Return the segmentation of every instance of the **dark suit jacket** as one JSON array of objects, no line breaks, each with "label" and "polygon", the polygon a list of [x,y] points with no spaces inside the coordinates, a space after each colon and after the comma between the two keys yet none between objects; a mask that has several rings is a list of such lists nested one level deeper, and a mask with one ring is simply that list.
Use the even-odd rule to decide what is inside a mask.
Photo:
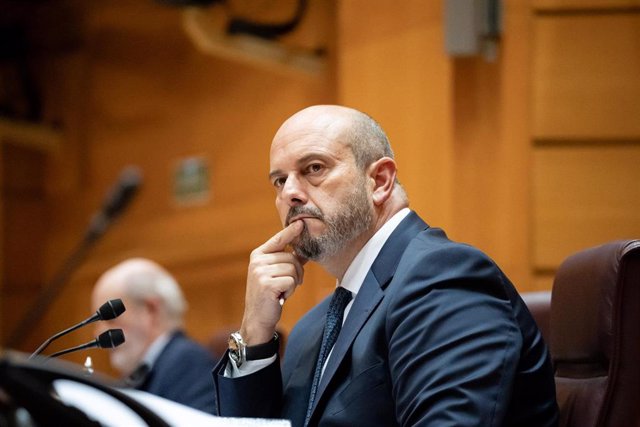
[{"label": "dark suit jacket", "polygon": [[[353,303],[322,377],[310,425],[333,426],[514,426],[557,426],[557,410],[553,374],[547,349],[533,319],[513,286],[492,260],[475,248],[450,241],[441,230],[429,227],[413,211],[399,225],[382,248]],[[328,302],[327,298],[303,317],[290,334],[281,376],[280,364],[276,363],[254,374],[236,379],[223,378],[226,356],[214,370],[217,414],[229,416],[277,417],[290,419],[294,427],[303,425],[316,357],[319,349]]]},{"label": "dark suit jacket", "polygon": [[155,362],[144,382],[136,388],[208,413],[213,414],[215,406],[213,396],[213,382],[211,378],[211,371],[215,365],[215,361],[210,353],[204,348],[181,332],[176,332],[171,337],[167,344]]}]

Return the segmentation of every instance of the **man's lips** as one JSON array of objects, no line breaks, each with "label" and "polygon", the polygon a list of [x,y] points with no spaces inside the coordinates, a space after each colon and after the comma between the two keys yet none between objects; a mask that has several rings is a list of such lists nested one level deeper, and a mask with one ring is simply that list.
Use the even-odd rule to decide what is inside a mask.
[{"label": "man's lips", "polygon": [[317,217],[309,215],[300,215],[292,217],[290,220],[289,220],[287,225],[289,225],[295,221],[299,220],[308,219],[318,219]]}]

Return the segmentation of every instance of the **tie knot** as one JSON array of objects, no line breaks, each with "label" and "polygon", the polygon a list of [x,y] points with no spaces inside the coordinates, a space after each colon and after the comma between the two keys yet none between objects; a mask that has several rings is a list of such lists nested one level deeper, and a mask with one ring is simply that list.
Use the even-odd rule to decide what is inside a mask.
[{"label": "tie knot", "polygon": [[[339,329],[342,324],[343,317],[345,309],[352,297],[352,293],[343,287],[337,287],[332,297],[327,314],[326,323],[327,329],[325,333],[330,331],[337,336]],[[334,329],[336,325],[339,325],[337,330]]]},{"label": "tie knot", "polygon": [[338,286],[333,295],[332,299],[330,303],[330,311],[343,311],[351,300],[352,298],[352,293],[344,287]]}]

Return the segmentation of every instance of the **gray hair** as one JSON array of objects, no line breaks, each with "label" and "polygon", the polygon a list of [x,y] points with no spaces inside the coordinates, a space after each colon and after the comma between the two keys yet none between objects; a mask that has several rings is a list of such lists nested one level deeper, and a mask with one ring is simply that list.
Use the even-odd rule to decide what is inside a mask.
[{"label": "gray hair", "polygon": [[[363,171],[374,162],[384,157],[395,159],[389,140],[385,132],[377,121],[367,114],[357,110],[353,110],[354,112],[350,125],[345,131],[345,136],[354,156],[356,165]],[[408,204],[408,197],[397,176],[394,182],[397,195]]]},{"label": "gray hair", "polygon": [[383,157],[395,158],[387,136],[381,126],[370,116],[365,113],[357,112],[354,116],[350,126],[346,131],[346,136],[352,150],[357,166],[364,170],[373,162]]},{"label": "gray hair", "polygon": [[158,265],[150,261],[141,259],[133,260],[132,261],[141,263],[141,268],[136,269],[125,276],[125,292],[129,298],[138,302],[142,302],[151,298],[159,298],[162,303],[163,314],[170,328],[180,328],[183,324],[183,318],[187,308],[187,303],[180,287],[174,277],[170,275],[167,271]]}]

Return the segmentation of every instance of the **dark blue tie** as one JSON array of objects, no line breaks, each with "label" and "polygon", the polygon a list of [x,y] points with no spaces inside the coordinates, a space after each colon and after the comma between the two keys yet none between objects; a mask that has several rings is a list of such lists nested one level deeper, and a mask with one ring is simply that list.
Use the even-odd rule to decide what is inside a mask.
[{"label": "dark blue tie", "polygon": [[310,393],[309,402],[305,422],[305,426],[308,424],[311,414],[323,368],[327,358],[336,341],[342,326],[344,313],[346,307],[352,298],[351,292],[342,287],[338,287],[335,291],[332,298],[327,312],[322,342],[316,365]]}]

